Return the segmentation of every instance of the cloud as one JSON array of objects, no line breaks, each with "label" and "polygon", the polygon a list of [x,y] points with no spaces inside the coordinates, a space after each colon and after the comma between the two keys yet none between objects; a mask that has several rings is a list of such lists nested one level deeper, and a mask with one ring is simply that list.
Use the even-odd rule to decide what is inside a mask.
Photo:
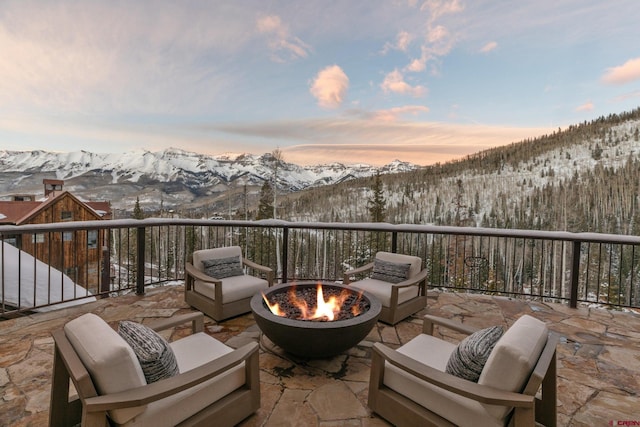
[{"label": "cloud", "polygon": [[404,81],[404,78],[401,72],[396,69],[385,76],[385,78],[381,85],[381,87],[385,93],[391,92],[396,94],[411,95],[415,97],[420,97],[426,94],[427,90],[425,87],[419,85],[413,86]]},{"label": "cloud", "polygon": [[497,42],[493,41],[491,41],[484,45],[480,50],[481,53],[487,53],[492,51],[496,49],[498,45]]},{"label": "cloud", "polygon": [[339,160],[344,163],[358,163],[383,164],[399,159],[422,165],[446,161],[487,149],[550,133],[556,129],[546,128],[524,128],[501,126],[471,125],[461,125],[433,122],[401,122],[376,120],[374,115],[362,118],[322,119],[294,120],[248,124],[244,123],[215,126],[215,130],[226,134],[228,138],[236,137],[258,139],[262,141],[272,141],[272,145],[281,147],[287,160],[301,164],[315,164]]},{"label": "cloud", "polygon": [[330,109],[337,108],[343,103],[349,84],[349,78],[338,65],[333,65],[325,68],[318,73],[315,78],[310,89],[311,94],[316,98],[320,107]]},{"label": "cloud", "polygon": [[576,106],[576,111],[580,112],[581,111],[592,111],[594,108],[594,104],[590,101],[587,102],[577,107]]},{"label": "cloud", "polygon": [[625,84],[640,79],[640,58],[627,60],[623,65],[610,68],[608,68],[602,78],[602,82],[609,84]]},{"label": "cloud", "polygon": [[414,37],[407,31],[401,31],[397,34],[395,43],[386,43],[382,50],[382,54],[387,54],[391,49],[396,50],[404,52],[407,52],[409,45]]},{"label": "cloud", "polygon": [[421,113],[425,113],[429,112],[429,108],[425,106],[415,105],[407,105],[409,106],[396,107],[389,109],[374,111],[368,115],[374,120],[380,121],[391,122],[398,120],[399,117],[408,115],[415,116]]},{"label": "cloud", "polygon": [[259,18],[255,24],[259,33],[269,36],[269,47],[273,54],[272,59],[277,62],[283,62],[287,59],[280,55],[284,52],[289,59],[306,58],[310,50],[309,46],[297,37],[290,35],[288,27],[282,23],[281,18],[275,15],[270,15]]},{"label": "cloud", "polygon": [[[427,13],[426,30],[421,48],[421,54],[419,58],[413,58],[405,68],[406,71],[417,72],[421,72],[425,70],[428,63],[446,55],[454,48],[456,37],[448,28],[441,24],[436,23],[442,17],[449,14],[457,14],[465,9],[458,0],[427,0],[422,5],[420,10]],[[438,74],[438,70],[435,66],[432,70],[433,74]]]}]

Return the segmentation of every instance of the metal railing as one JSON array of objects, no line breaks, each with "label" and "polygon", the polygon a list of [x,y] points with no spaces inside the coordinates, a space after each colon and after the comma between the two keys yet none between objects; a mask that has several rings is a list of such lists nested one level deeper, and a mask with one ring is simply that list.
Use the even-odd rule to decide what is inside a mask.
[{"label": "metal railing", "polygon": [[144,293],[145,287],[183,280],[184,266],[194,250],[221,246],[240,245],[248,259],[273,268],[279,281],[312,280],[341,281],[343,272],[370,261],[377,251],[389,251],[420,256],[429,272],[429,286],[457,291],[478,292],[568,303],[573,308],[580,303],[601,304],[616,308],[640,307],[640,237],[589,233],[580,233],[376,223],[332,223],[290,222],[278,220],[239,221],[155,218],[151,219],[74,222],[18,226],[0,226],[0,316],[4,317],[25,311],[47,309],[60,303],[82,302],[86,299],[126,292]]}]

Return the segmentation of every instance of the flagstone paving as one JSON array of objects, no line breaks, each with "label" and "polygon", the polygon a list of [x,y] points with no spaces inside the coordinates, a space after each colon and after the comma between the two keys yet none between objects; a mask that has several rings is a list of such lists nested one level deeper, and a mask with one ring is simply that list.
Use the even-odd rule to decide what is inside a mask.
[{"label": "flagstone paving", "polygon": [[[527,313],[544,321],[562,336],[558,349],[558,425],[565,426],[639,425],[630,422],[640,423],[640,314],[595,308],[570,309],[566,305],[470,294],[430,291],[427,310],[393,327],[378,323],[364,341],[346,352],[330,359],[310,360],[298,359],[283,352],[259,332],[250,313],[218,324],[207,317],[206,332],[233,347],[238,347],[251,340],[260,343],[261,408],[252,416],[241,423],[241,427],[276,426],[310,426],[329,427],[340,426],[369,427],[390,425],[370,411],[366,405],[370,364],[370,348],[373,342],[383,342],[395,349],[421,332],[421,315],[427,312],[482,327],[498,324],[508,327],[521,315]],[[0,427],[39,426],[47,425],[53,349],[52,330],[62,327],[66,322],[86,312],[95,312],[115,327],[120,320],[128,319],[144,322],[192,311],[184,302],[182,285],[150,289],[144,296],[128,295],[104,299],[77,307],[0,321]],[[167,333],[166,338],[175,339],[189,333],[186,327]],[[456,340],[460,337],[446,330],[445,339]]]}]

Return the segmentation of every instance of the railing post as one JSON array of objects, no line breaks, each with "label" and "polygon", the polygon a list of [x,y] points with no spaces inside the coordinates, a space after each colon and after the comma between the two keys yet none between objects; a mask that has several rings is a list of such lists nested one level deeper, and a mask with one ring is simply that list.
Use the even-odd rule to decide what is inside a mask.
[{"label": "railing post", "polygon": [[101,276],[100,293],[109,293],[111,285],[110,272],[110,254],[109,247],[105,245],[102,248],[102,265]]},{"label": "railing post", "polygon": [[145,266],[145,227],[137,227],[137,266],[136,289],[136,294],[141,295],[145,292],[144,288]]},{"label": "railing post", "polygon": [[288,269],[288,257],[289,235],[289,227],[283,227],[283,234],[282,257],[282,283],[287,283]]},{"label": "railing post", "polygon": [[580,257],[581,241],[573,241],[572,255],[571,280],[570,297],[569,306],[572,308],[577,308],[579,273]]},{"label": "railing post", "polygon": [[397,231],[396,231],[392,232],[392,233],[391,252],[396,253],[397,253],[397,243],[398,235]]}]

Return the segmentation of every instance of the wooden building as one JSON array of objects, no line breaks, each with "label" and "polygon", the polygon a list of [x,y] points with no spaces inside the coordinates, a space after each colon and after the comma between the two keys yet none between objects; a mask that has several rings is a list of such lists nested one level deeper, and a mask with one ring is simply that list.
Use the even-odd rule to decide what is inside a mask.
[{"label": "wooden building", "polygon": [[[21,234],[5,237],[4,241],[11,244],[68,275],[75,283],[84,287],[95,293],[108,289],[109,282],[105,283],[103,271],[109,271],[109,259],[103,253],[103,248],[109,248],[109,235],[107,230],[87,230]],[[111,219],[111,204],[105,201],[91,202],[82,201],[72,194],[63,190],[63,181],[44,179],[45,195],[38,201],[35,196],[22,194],[13,196],[11,201],[0,201],[0,225],[46,224],[73,221],[83,221]]]}]

